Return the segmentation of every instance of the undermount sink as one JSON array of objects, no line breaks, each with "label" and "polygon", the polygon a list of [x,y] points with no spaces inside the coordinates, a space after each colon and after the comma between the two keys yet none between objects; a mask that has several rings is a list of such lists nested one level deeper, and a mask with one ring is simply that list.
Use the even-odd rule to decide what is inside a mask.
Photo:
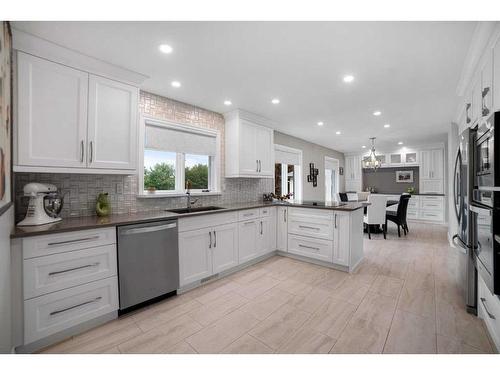
[{"label": "undermount sink", "polygon": [[204,207],[195,207],[189,208],[169,209],[164,210],[166,211],[180,214],[191,213],[201,212],[208,211],[212,211],[217,210],[224,209],[223,207],[211,206],[206,206]]}]

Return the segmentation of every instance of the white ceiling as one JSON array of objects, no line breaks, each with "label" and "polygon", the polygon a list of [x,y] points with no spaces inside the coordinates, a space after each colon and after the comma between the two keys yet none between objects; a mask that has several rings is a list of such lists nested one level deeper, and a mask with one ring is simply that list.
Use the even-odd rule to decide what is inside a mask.
[{"label": "white ceiling", "polygon": [[[397,142],[402,141],[407,145],[443,140],[456,108],[455,90],[476,23],[472,22],[14,22],[14,27],[108,62],[148,75],[142,89],[223,113],[232,108],[241,108],[267,117],[277,122],[277,130],[344,152],[360,151],[362,145],[369,145],[368,137],[376,136],[378,147],[389,149],[397,147]],[[157,46],[165,42],[175,48],[171,55],[160,54]],[[355,75],[355,81],[347,85],[341,78],[346,74]],[[169,84],[174,80],[181,81],[182,87],[175,89]],[[275,106],[269,101],[276,96],[282,102]],[[230,108],[223,105],[224,99],[230,99],[233,104]],[[383,111],[380,117],[371,115],[374,110]],[[326,123],[322,128],[315,125],[319,121]],[[384,123],[392,124],[388,130],[383,128]]]}]

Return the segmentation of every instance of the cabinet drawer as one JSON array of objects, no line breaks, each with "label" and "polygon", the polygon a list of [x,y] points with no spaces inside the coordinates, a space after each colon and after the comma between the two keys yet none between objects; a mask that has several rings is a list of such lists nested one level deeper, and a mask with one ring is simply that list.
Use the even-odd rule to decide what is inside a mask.
[{"label": "cabinet drawer", "polygon": [[418,211],[413,209],[408,208],[407,213],[407,218],[410,219],[418,219]]},{"label": "cabinet drawer", "polygon": [[99,247],[28,259],[24,261],[23,265],[24,285],[24,299],[28,299],[52,292],[72,287],[93,281],[110,277],[117,274],[116,244]]},{"label": "cabinet drawer", "polygon": [[111,312],[118,310],[118,298],[117,277],[113,277],[97,281],[28,300],[24,302],[24,335],[25,345],[48,336]]},{"label": "cabinet drawer", "polygon": [[497,350],[500,349],[500,301],[499,297],[491,293],[480,276],[478,278],[478,304],[479,316],[484,320],[488,330],[497,348]]},{"label": "cabinet drawer", "polygon": [[22,243],[23,247],[23,258],[25,259],[83,249],[88,248],[112,244],[116,244],[116,227],[92,230],[86,230],[33,237],[24,238]]},{"label": "cabinet drawer", "polygon": [[258,208],[254,209],[253,209],[238,211],[238,221],[241,221],[253,219],[259,217],[260,213]]},{"label": "cabinet drawer", "polygon": [[181,232],[206,228],[218,225],[222,225],[237,222],[237,211],[214,214],[211,213],[193,217],[188,218],[184,218],[178,219],[178,231]]},{"label": "cabinet drawer", "polygon": [[421,210],[420,212],[419,219],[423,220],[441,222],[443,221],[443,212],[438,211],[426,210]]},{"label": "cabinet drawer", "polygon": [[333,240],[333,223],[329,220],[318,220],[320,219],[311,220],[307,218],[296,216],[289,216],[288,229],[288,233],[322,239]]},{"label": "cabinet drawer", "polygon": [[442,210],[443,208],[443,202],[435,201],[424,201],[421,203],[421,207],[422,209],[435,210]]},{"label": "cabinet drawer", "polygon": [[320,260],[328,262],[333,262],[333,241],[308,238],[291,234],[289,234],[288,239],[288,252],[295,254]]},{"label": "cabinet drawer", "polygon": [[267,207],[265,208],[261,208],[259,209],[259,213],[260,217],[267,217],[271,215],[272,215],[272,210],[276,208],[272,207]]}]

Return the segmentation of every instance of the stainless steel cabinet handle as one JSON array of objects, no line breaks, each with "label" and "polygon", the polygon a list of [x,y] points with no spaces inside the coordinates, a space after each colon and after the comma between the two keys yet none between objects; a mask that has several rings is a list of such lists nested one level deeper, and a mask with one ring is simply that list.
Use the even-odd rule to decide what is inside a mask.
[{"label": "stainless steel cabinet handle", "polygon": [[258,161],[259,167],[259,172],[261,172],[261,160]]},{"label": "stainless steel cabinet handle", "polygon": [[256,172],[259,172],[259,167],[258,160],[256,160]]},{"label": "stainless steel cabinet handle", "polygon": [[80,151],[81,155],[80,156],[80,160],[83,164],[84,160],[84,142],[85,141],[81,140]]},{"label": "stainless steel cabinet handle", "polygon": [[246,222],[242,223],[245,225],[256,223],[255,222],[255,221],[248,221]]},{"label": "stainless steel cabinet handle", "polygon": [[98,239],[100,237],[97,235],[95,236],[89,237],[71,240],[62,241],[58,242],[54,242],[48,243],[48,246],[52,246],[66,244],[80,242]]},{"label": "stainless steel cabinet handle", "polygon": [[310,249],[317,251],[321,250],[320,249],[320,248],[309,246],[304,245],[300,244],[299,243],[299,247]]},{"label": "stainless steel cabinet handle", "polygon": [[92,163],[93,161],[93,141],[90,141],[90,146],[89,159],[90,157],[89,162]]},{"label": "stainless steel cabinet handle", "polygon": [[337,214],[335,214],[334,217],[334,228],[337,228]]},{"label": "stainless steel cabinet handle", "polygon": [[285,224],[287,219],[286,218],[286,210],[283,210],[284,216],[284,220]]},{"label": "stainless steel cabinet handle", "polygon": [[308,229],[316,230],[320,230],[320,228],[319,228],[308,226],[299,225],[299,228]]},{"label": "stainless steel cabinet handle", "polygon": [[167,229],[175,228],[178,225],[175,223],[171,223],[169,224],[147,227],[136,228],[123,231],[120,232],[120,234],[125,235],[156,232]]},{"label": "stainless steel cabinet handle", "polygon": [[209,248],[212,248],[212,232],[209,232]]},{"label": "stainless steel cabinet handle", "polygon": [[260,221],[260,233],[262,236],[263,232],[263,223],[264,222]]},{"label": "stainless steel cabinet handle", "polygon": [[242,215],[245,217],[253,216],[255,214],[251,213],[247,213]]},{"label": "stainless steel cabinet handle", "polygon": [[492,314],[490,313],[487,307],[486,303],[486,299],[484,298],[480,298],[481,301],[486,312],[490,319],[494,319],[495,321],[496,317]]},{"label": "stainless steel cabinet handle", "polygon": [[54,311],[49,314],[51,316],[53,316],[70,310],[86,305],[96,302],[102,299],[103,298],[99,296],[92,300],[81,303],[64,309]]},{"label": "stainless steel cabinet handle", "polygon": [[216,247],[217,243],[216,231],[215,230],[213,231],[214,235],[214,249]]},{"label": "stainless steel cabinet handle", "polygon": [[97,267],[100,263],[101,262],[94,262],[96,263],[81,266],[68,269],[60,271],[56,271],[48,273],[48,276],[53,276],[70,272],[82,269],[93,267]]}]

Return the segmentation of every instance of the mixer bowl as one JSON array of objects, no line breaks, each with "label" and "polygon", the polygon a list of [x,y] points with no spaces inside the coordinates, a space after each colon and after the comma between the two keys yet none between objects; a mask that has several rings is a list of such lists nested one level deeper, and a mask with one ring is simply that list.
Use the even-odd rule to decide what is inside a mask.
[{"label": "mixer bowl", "polygon": [[47,214],[48,215],[53,218],[57,218],[63,207],[64,201],[64,197],[56,192],[52,193],[50,193],[45,196],[43,202],[44,209]]}]

